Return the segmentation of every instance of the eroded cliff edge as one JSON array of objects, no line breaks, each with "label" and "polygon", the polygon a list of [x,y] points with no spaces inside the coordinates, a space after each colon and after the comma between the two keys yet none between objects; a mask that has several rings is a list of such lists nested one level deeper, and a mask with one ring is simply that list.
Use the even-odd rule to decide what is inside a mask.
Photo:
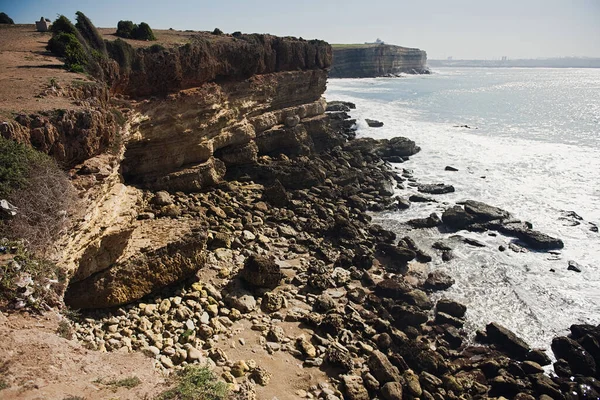
[{"label": "eroded cliff edge", "polygon": [[333,63],[330,74],[331,78],[363,78],[389,76],[393,76],[403,73],[416,74],[429,73],[427,66],[427,55],[425,51],[419,49],[383,44],[375,44],[371,45],[333,45]]}]

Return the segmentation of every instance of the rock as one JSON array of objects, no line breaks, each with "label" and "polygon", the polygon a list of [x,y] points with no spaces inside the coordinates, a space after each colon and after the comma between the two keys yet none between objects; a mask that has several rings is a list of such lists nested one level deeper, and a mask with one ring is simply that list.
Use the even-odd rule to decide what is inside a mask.
[{"label": "rock", "polygon": [[437,202],[436,200],[428,197],[416,194],[412,195],[411,195],[408,200],[411,202],[426,203],[433,203]]},{"label": "rock", "polygon": [[451,185],[445,184],[420,184],[418,187],[418,191],[422,193],[439,195],[437,194],[445,194],[454,192],[455,188]]},{"label": "rock", "polygon": [[271,327],[267,333],[266,337],[268,341],[272,342],[281,343],[285,340],[285,334],[284,329],[278,326],[273,326],[275,327]]},{"label": "rock", "polygon": [[224,299],[225,303],[231,307],[236,309],[243,313],[247,313],[253,311],[256,307],[257,303],[255,298],[251,293],[241,289],[237,288],[232,292],[226,295]]},{"label": "rock", "polygon": [[447,299],[440,299],[436,304],[436,310],[450,315],[457,318],[463,318],[466,312],[467,308],[466,306],[460,303]]},{"label": "rock", "polygon": [[249,377],[251,379],[258,384],[262,386],[266,386],[270,381],[272,374],[262,367],[259,366],[254,369],[251,373]]},{"label": "rock", "polygon": [[582,272],[581,265],[580,265],[576,262],[572,260],[571,259],[568,263],[568,268],[566,268],[570,271],[572,271],[580,273]]},{"label": "rock", "polygon": [[8,218],[16,216],[18,211],[18,208],[13,205],[3,198],[1,201],[0,199],[0,218]]},{"label": "rock", "polygon": [[397,368],[393,366],[386,355],[376,349],[371,355],[367,361],[367,364],[370,370],[370,373],[381,383],[393,382],[397,382],[401,379]]},{"label": "rock", "polygon": [[326,112],[348,112],[352,109],[356,109],[356,105],[354,103],[341,101],[333,101],[327,103]]},{"label": "rock", "polygon": [[212,240],[210,240],[209,245],[209,249],[213,250],[221,248],[231,248],[232,239],[230,235],[222,232],[216,232],[214,235]]},{"label": "rock", "polygon": [[180,207],[174,204],[170,204],[170,205],[165,206],[160,209],[160,215],[166,217],[175,218],[180,217],[182,213]]},{"label": "rock", "polygon": [[254,288],[265,288],[272,289],[278,286],[284,275],[282,274],[279,266],[273,259],[261,256],[251,255],[246,261],[240,275],[241,279]]},{"label": "rock", "polygon": [[435,322],[440,325],[447,324],[449,324],[453,326],[458,328],[462,328],[465,322],[461,319],[450,315],[440,311],[437,311],[435,315]]},{"label": "rock", "polygon": [[535,230],[531,229],[529,225],[522,223],[508,223],[506,224],[502,224],[499,228],[500,232],[509,236],[517,237],[531,248],[537,250],[544,250],[561,249],[565,246],[561,239],[555,238]]},{"label": "rock", "polygon": [[405,371],[403,375],[404,381],[406,382],[406,386],[408,390],[409,394],[417,398],[421,397],[422,393],[423,392],[419,381],[419,377],[410,369]]},{"label": "rock", "polygon": [[381,394],[384,400],[402,400],[403,394],[402,385],[398,382],[388,382],[382,386],[381,390]]},{"label": "rock", "polygon": [[268,292],[264,294],[261,305],[262,309],[267,312],[275,312],[279,310],[284,307],[285,303],[285,297],[280,293]]},{"label": "rock", "polygon": [[394,184],[389,180],[385,179],[378,183],[378,190],[380,195],[385,196],[393,196],[395,193],[395,189]]},{"label": "rock", "polygon": [[475,216],[466,212],[461,206],[455,206],[446,210],[442,215],[442,220],[444,224],[453,229],[458,230],[464,229],[477,221]]},{"label": "rock", "polygon": [[405,273],[407,270],[407,263],[416,257],[416,253],[412,250],[396,246],[386,243],[377,243],[377,254],[384,267],[392,272],[401,273]]},{"label": "rock", "polygon": [[169,299],[166,299],[162,300],[158,308],[159,312],[162,314],[164,314],[168,312],[171,308],[171,303]]},{"label": "rock", "polygon": [[477,222],[486,222],[494,220],[503,220],[509,218],[510,214],[506,211],[496,207],[488,205],[482,202],[471,200],[466,200],[464,204],[465,211],[470,214],[475,216]]},{"label": "rock", "polygon": [[546,366],[551,364],[551,360],[549,356],[542,350],[538,349],[534,349],[527,354],[526,359],[526,360],[535,362],[540,365],[542,366]]},{"label": "rock", "polygon": [[173,199],[171,195],[167,192],[165,191],[160,191],[155,194],[155,195],[152,200],[152,203],[159,206],[167,206],[173,204]]},{"label": "rock", "polygon": [[496,323],[491,323],[486,326],[486,330],[488,341],[496,345],[499,349],[520,360],[524,360],[530,349],[528,344],[508,329]]},{"label": "rock", "polygon": [[429,217],[425,218],[420,218],[408,220],[407,224],[415,228],[433,228],[441,224],[441,219],[436,213],[432,213]]},{"label": "rock", "polygon": [[411,286],[403,280],[398,278],[393,278],[389,279],[385,279],[379,282],[376,286],[374,291],[376,295],[383,298],[387,297],[392,299],[397,300],[404,298],[406,294],[413,290]]},{"label": "rock", "polygon": [[273,184],[269,186],[264,189],[263,198],[264,201],[276,207],[286,207],[289,202],[289,195],[279,180],[275,180]]},{"label": "rock", "polygon": [[317,298],[314,305],[316,311],[320,311],[325,312],[332,310],[336,308],[336,303],[332,297],[327,294],[322,294],[317,297]]},{"label": "rock", "polygon": [[369,127],[381,127],[384,125],[383,122],[382,122],[375,120],[369,119],[365,119],[365,120]]},{"label": "rock", "polygon": [[196,362],[201,362],[204,358],[204,357],[201,351],[190,345],[190,346],[187,347],[187,361],[191,363]]},{"label": "rock", "polygon": [[567,337],[558,337],[553,339],[551,347],[557,359],[563,359],[567,361],[573,373],[594,377],[596,374],[597,367],[594,358],[578,343],[574,340]]},{"label": "rock", "polygon": [[352,357],[348,349],[347,349],[340,344],[335,342],[327,348],[325,359],[328,363],[334,366],[339,367],[346,371],[352,371],[354,363],[353,365]]},{"label": "rock", "polygon": [[454,172],[460,171],[456,168],[451,166],[446,166],[445,169],[445,171],[449,171]]},{"label": "rock", "polygon": [[349,400],[370,400],[370,397],[361,377],[356,375],[342,375],[342,381],[344,385],[344,391],[345,397]]},{"label": "rock", "polygon": [[246,362],[242,360],[235,362],[234,364],[231,368],[231,374],[235,377],[240,378],[238,377],[243,377],[250,369]]},{"label": "rock", "polygon": [[284,123],[285,126],[289,128],[292,128],[298,125],[300,121],[300,117],[296,115],[292,116],[290,116],[285,118]]},{"label": "rock", "polygon": [[453,278],[443,271],[437,270],[429,273],[424,285],[425,288],[433,290],[445,290],[451,287],[455,282]]},{"label": "rock", "polygon": [[312,358],[316,357],[317,353],[317,351],[314,345],[312,345],[310,341],[303,335],[302,335],[296,339],[296,345],[299,351],[300,350],[306,357],[311,358]]}]

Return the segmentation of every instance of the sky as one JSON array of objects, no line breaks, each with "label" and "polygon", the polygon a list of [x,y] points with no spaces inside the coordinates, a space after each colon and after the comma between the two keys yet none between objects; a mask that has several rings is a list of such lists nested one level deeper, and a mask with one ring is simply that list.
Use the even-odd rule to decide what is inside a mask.
[{"label": "sky", "polygon": [[362,43],[380,38],[387,43],[419,48],[426,51],[429,59],[444,59],[451,56],[455,59],[497,59],[506,55],[509,59],[576,56],[600,57],[600,0],[427,0],[423,1],[381,0],[301,0],[297,1],[273,0],[244,1],[240,0],[93,0],[0,0],[0,11],[6,12],[17,23],[32,23],[42,16],[54,20],[59,13],[73,19],[76,11],[83,11],[97,27],[116,27],[118,20],[131,20],[137,23],[146,22],[154,29],[211,30],[217,27],[225,32],[270,33],[275,35],[322,39],[332,43]]}]

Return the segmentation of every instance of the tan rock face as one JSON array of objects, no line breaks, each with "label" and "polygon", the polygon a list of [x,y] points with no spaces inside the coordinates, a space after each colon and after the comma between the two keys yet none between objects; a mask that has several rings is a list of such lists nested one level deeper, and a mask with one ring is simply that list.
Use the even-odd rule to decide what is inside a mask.
[{"label": "tan rock face", "polygon": [[426,63],[427,59],[426,52],[418,49],[389,45],[374,45],[374,46],[339,48],[335,48],[333,52],[333,63],[329,77],[338,78],[357,78],[374,77],[399,74],[400,73],[423,73],[427,71]]}]

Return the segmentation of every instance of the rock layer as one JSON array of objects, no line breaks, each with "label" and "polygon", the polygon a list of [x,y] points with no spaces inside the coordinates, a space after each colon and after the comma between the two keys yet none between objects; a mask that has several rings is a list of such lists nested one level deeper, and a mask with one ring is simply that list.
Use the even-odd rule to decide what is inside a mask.
[{"label": "rock layer", "polygon": [[331,78],[361,78],[397,75],[401,73],[413,73],[417,74],[428,73],[426,52],[415,48],[409,48],[391,45],[373,45],[355,46],[351,45],[334,47],[333,54],[333,63],[330,74]]}]

